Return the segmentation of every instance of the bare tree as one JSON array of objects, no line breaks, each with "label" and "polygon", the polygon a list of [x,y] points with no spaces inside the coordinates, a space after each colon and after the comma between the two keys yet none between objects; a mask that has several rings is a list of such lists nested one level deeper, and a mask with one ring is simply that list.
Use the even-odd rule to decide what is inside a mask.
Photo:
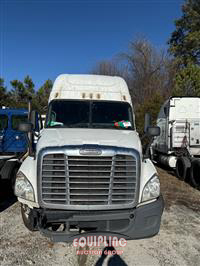
[{"label": "bare tree", "polygon": [[160,94],[167,97],[171,90],[171,83],[173,72],[171,65],[171,61],[167,53],[163,50],[158,50],[153,47],[147,40],[143,38],[139,38],[131,42],[129,48],[128,52],[119,54],[119,58],[127,62],[128,69],[129,75],[129,85],[131,94],[133,99],[135,103],[140,105],[146,100],[151,98],[155,93]]},{"label": "bare tree", "polygon": [[92,74],[104,75],[115,76],[120,76],[126,79],[127,73],[128,73],[127,68],[126,66],[121,65],[119,61],[115,60],[104,60],[97,62],[95,66],[90,72]]},{"label": "bare tree", "polygon": [[105,60],[98,62],[91,72],[93,74],[120,76],[124,78],[127,82],[132,99],[137,119],[136,118],[138,131],[143,133],[144,116],[146,112],[151,112],[154,124],[161,105],[164,101],[164,100],[170,96],[174,85],[174,79],[177,67],[173,60],[169,56],[165,50],[154,48],[151,43],[144,38],[138,38],[130,42],[130,43],[128,52],[117,54],[113,60]]}]

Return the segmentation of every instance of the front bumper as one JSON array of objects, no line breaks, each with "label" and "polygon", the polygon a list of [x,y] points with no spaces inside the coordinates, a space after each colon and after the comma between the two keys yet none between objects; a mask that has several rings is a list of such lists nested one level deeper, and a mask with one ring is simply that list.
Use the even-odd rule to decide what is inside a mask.
[{"label": "front bumper", "polygon": [[[145,238],[154,236],[159,232],[161,219],[164,207],[164,202],[161,195],[156,201],[133,209],[100,211],[63,211],[43,209],[33,209],[34,215],[37,220],[38,228],[42,234],[50,238],[54,242],[70,242],[77,238],[84,236],[97,236],[101,235],[109,237],[109,236],[121,238],[122,237],[128,240]],[[52,231],[52,225],[54,226],[57,224],[64,224],[64,231]]]}]

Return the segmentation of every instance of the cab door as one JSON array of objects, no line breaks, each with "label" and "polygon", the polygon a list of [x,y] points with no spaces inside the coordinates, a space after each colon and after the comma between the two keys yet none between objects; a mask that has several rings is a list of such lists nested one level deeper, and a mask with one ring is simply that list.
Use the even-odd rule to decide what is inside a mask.
[{"label": "cab door", "polygon": [[22,152],[26,151],[27,147],[26,138],[24,133],[18,131],[18,125],[22,122],[27,122],[28,119],[27,114],[17,114],[13,115],[10,115],[9,120],[9,127],[6,132],[4,139],[4,152],[11,152],[15,153]]},{"label": "cab door", "polygon": [[5,146],[5,138],[6,132],[8,128],[8,116],[4,114],[0,114],[0,151],[1,153],[4,152]]}]

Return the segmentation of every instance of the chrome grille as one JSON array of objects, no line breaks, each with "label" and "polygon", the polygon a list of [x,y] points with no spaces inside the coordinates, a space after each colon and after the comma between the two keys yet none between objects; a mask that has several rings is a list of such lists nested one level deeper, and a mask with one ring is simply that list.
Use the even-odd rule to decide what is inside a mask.
[{"label": "chrome grille", "polygon": [[68,156],[63,153],[59,153],[55,154],[50,154],[44,155],[42,163],[42,185],[41,183],[42,201],[46,204],[57,204],[66,206],[89,205],[112,205],[133,203],[135,201],[137,180],[137,169],[136,158],[131,155],[118,154],[113,156]]},{"label": "chrome grille", "polygon": [[66,176],[66,159],[64,154],[48,154],[50,155],[46,155],[43,159],[42,170],[42,197],[43,199],[46,203],[67,204],[67,197],[68,193],[67,188],[67,184],[68,184]]}]

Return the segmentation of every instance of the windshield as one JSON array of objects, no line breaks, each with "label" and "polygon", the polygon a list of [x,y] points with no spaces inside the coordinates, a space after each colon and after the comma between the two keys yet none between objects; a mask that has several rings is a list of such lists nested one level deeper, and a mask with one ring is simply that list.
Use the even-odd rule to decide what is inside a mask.
[{"label": "windshield", "polygon": [[7,115],[0,115],[0,130],[6,129],[8,126],[8,119]]},{"label": "windshield", "polygon": [[87,100],[83,101],[75,100],[55,100],[50,103],[48,114],[47,122],[46,127],[70,127],[75,128],[79,127],[88,128],[105,128],[128,129],[134,129],[132,113],[132,109],[130,104],[124,102],[94,101]]}]

